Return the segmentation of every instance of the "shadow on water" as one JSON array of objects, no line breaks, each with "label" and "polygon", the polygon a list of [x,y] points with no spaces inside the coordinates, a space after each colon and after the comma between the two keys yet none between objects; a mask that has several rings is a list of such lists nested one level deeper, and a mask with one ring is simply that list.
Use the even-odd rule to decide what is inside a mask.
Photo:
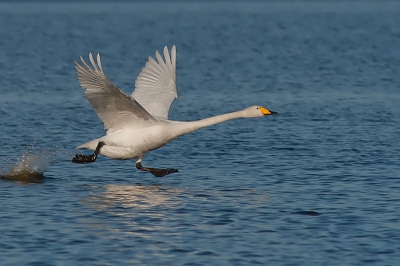
[{"label": "shadow on water", "polygon": [[55,163],[54,159],[57,153],[49,150],[43,150],[38,152],[34,151],[34,144],[32,144],[15,162],[9,161],[6,166],[0,168],[0,180],[16,181],[23,184],[36,183],[42,183],[44,178],[44,174],[47,169],[51,163]]},{"label": "shadow on water", "polygon": [[314,211],[298,211],[293,213],[296,214],[308,216],[317,216],[321,215],[321,213]]}]

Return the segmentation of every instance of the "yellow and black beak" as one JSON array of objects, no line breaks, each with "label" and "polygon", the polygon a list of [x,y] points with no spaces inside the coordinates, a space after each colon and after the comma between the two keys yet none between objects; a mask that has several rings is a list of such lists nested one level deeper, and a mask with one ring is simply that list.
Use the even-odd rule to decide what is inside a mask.
[{"label": "yellow and black beak", "polygon": [[264,107],[260,107],[259,109],[263,115],[274,115],[279,113],[277,112],[271,111],[268,109]]}]

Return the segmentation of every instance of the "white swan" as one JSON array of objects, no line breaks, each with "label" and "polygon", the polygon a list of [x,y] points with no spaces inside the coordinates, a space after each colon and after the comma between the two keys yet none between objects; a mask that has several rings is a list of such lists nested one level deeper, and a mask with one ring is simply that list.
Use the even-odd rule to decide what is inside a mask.
[{"label": "white swan", "polygon": [[95,152],[91,155],[84,155],[76,154],[71,162],[78,163],[87,163],[94,162],[99,154],[112,158],[122,160],[135,158],[137,169],[149,172],[158,177],[179,171],[176,169],[158,169],[141,166],[142,157],[148,152],[154,150],[183,135],[199,129],[229,120],[239,118],[246,118],[261,117],[277,113],[260,106],[255,106],[239,111],[191,122],[184,122],[168,120],[168,115],[172,102],[177,98],[176,81],[176,49],[174,45],[171,50],[171,57],[167,47],[164,48],[165,62],[157,50],[156,55],[158,62],[149,56],[148,61],[137,78],[135,84],[135,90],[131,96],[127,95],[109,81],[103,71],[99,53],[97,56],[97,65],[90,52],[89,57],[92,67],[81,57],[82,65],[75,61],[76,65],[77,75],[80,85],[84,88],[86,97],[99,117],[104,123],[105,129],[108,129],[106,135],[76,147],[90,149]]}]

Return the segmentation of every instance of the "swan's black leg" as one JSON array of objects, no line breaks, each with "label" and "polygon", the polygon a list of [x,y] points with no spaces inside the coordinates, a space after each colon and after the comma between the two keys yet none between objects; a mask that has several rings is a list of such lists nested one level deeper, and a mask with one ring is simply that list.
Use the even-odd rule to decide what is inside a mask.
[{"label": "swan's black leg", "polygon": [[75,163],[80,164],[84,164],[93,162],[96,160],[101,148],[105,145],[105,143],[101,141],[100,141],[97,146],[93,154],[91,155],[87,155],[77,154],[72,158],[72,162]]},{"label": "swan's black leg", "polygon": [[146,171],[152,174],[157,177],[162,177],[172,173],[179,172],[178,169],[173,169],[169,168],[165,169],[158,169],[154,168],[144,167],[141,165],[141,162],[137,162],[136,165],[137,170]]}]

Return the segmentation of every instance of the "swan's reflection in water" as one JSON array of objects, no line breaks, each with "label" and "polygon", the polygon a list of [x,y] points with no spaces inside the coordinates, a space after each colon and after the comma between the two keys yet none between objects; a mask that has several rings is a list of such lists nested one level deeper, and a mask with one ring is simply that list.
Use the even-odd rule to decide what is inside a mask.
[{"label": "swan's reflection in water", "polygon": [[171,199],[177,196],[183,192],[183,190],[157,185],[141,186],[143,185],[121,185],[109,184],[104,186],[93,194],[87,197],[82,200],[85,204],[89,205],[97,209],[102,210],[119,208],[142,209],[147,209],[161,205],[172,207],[176,205],[177,203]]},{"label": "swan's reflection in water", "polygon": [[167,227],[166,224],[170,218],[167,214],[171,211],[181,206],[180,195],[185,191],[179,189],[157,185],[144,186],[138,185],[122,185],[108,184],[108,185],[92,187],[92,194],[80,200],[86,205],[96,210],[90,219],[84,219],[81,221],[91,228],[95,227],[104,232],[122,233],[143,239],[157,239]]}]

